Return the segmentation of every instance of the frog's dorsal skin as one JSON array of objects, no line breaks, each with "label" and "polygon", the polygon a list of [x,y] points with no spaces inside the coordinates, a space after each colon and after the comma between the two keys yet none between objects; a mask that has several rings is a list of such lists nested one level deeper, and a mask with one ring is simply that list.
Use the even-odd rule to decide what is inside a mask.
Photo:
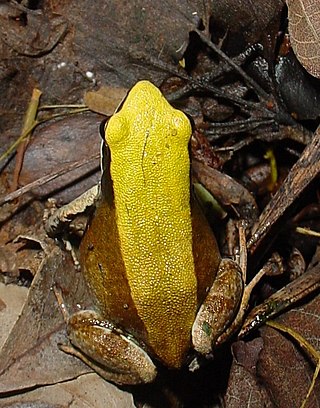
[{"label": "frog's dorsal skin", "polygon": [[[136,335],[140,335],[163,362],[174,367],[179,367],[190,344],[190,333],[200,301],[204,299],[205,291],[211,285],[220,261],[214,238],[198,208],[194,205],[195,221],[192,223],[190,200],[190,163],[188,145],[191,134],[191,124],[183,113],[172,108],[157,88],[143,82],[131,91],[121,110],[111,118],[106,128],[106,139],[111,152],[111,168],[105,167],[103,185],[112,185],[113,199],[110,203],[110,188],[106,187],[109,192],[101,201],[95,218],[100,221],[92,221],[82,245],[83,262],[91,286],[103,307],[107,319],[117,315],[117,323]],[[100,231],[98,243],[87,242],[100,226],[103,221],[104,231]],[[214,252],[201,257],[205,243]],[[100,262],[96,257],[102,253],[108,254]],[[195,269],[203,271],[198,279]],[[102,288],[108,288],[110,295],[106,294]],[[205,259],[206,265],[198,266]],[[143,110],[137,101],[143,102]],[[85,249],[94,247],[95,251]]]},{"label": "frog's dorsal skin", "polygon": [[238,267],[230,260],[222,262],[215,238],[207,221],[190,191],[190,161],[188,147],[191,134],[191,125],[185,114],[171,106],[156,87],[147,81],[140,81],[132,88],[119,111],[109,121],[105,128],[105,144],[103,148],[103,174],[101,184],[101,193],[96,203],[96,208],[80,246],[80,265],[89,287],[97,302],[97,311],[86,310],[76,313],[69,318],[67,328],[70,341],[78,350],[74,353],[106,379],[121,384],[135,384],[153,381],[157,372],[151,357],[171,368],[180,368],[191,346],[204,355],[211,353],[212,343],[226,327],[238,305],[242,289],[242,285]]}]

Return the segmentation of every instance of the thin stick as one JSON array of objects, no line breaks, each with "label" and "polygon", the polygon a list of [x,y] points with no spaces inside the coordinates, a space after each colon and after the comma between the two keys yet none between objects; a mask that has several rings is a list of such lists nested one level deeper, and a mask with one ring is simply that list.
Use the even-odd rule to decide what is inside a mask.
[{"label": "thin stick", "polygon": [[34,129],[33,125],[36,120],[40,98],[42,93],[39,89],[35,88],[32,93],[32,97],[25,115],[22,130],[22,134],[25,134],[24,140],[20,144],[17,150],[16,162],[13,174],[13,179],[10,187],[10,191],[15,191],[18,187],[18,182],[23,163],[24,155],[30,140],[31,134],[33,129]]},{"label": "thin stick", "polygon": [[96,160],[100,158],[100,153],[88,158],[90,159],[86,158],[81,161],[73,163],[67,166],[52,174],[47,175],[42,177],[27,185],[13,192],[8,194],[2,198],[0,198],[0,206],[19,197],[35,188],[47,183],[69,172],[85,165]]},{"label": "thin stick", "polygon": [[216,53],[220,56],[222,60],[226,61],[239,75],[241,75],[247,84],[248,85],[256,91],[258,95],[264,99],[269,99],[269,95],[261,88],[259,84],[255,81],[248,75],[247,75],[245,71],[223,52],[211,41],[199,30],[197,28],[195,31],[199,36],[204,43]]}]

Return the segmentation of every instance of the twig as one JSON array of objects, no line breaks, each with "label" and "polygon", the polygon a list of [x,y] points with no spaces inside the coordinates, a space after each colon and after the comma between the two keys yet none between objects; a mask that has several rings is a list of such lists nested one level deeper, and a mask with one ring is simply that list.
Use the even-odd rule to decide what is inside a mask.
[{"label": "twig", "polygon": [[13,179],[10,187],[10,191],[15,191],[18,186],[18,182],[23,163],[24,155],[30,140],[31,133],[34,128],[33,125],[35,124],[41,95],[41,91],[39,89],[35,88],[32,93],[32,97],[27,110],[25,116],[22,129],[22,134],[26,134],[23,140],[20,144],[17,150],[16,162],[13,174]]},{"label": "twig", "polygon": [[249,86],[256,91],[259,96],[264,99],[267,100],[269,99],[269,95],[261,88],[259,84],[255,81],[237,64],[223,52],[198,29],[195,29],[195,31],[199,36],[204,43],[216,53],[220,56],[222,60],[226,62],[240,75],[241,75],[244,80],[248,86]]},{"label": "twig", "polygon": [[69,172],[85,165],[96,160],[100,157],[100,153],[88,158],[86,158],[81,161],[75,162],[67,166],[52,174],[47,175],[40,178],[31,183],[13,192],[6,195],[2,198],[0,198],[0,206],[19,197],[35,188],[47,183]]}]

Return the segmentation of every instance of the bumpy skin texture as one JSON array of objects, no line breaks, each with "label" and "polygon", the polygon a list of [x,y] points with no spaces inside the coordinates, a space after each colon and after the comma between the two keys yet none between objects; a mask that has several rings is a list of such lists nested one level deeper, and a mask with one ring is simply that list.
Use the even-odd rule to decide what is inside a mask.
[{"label": "bumpy skin texture", "polygon": [[195,203],[190,206],[190,164],[188,146],[191,133],[191,124],[183,113],[171,107],[157,88],[147,81],[140,81],[132,88],[121,110],[110,119],[106,129],[106,142],[110,149],[110,167],[106,166],[103,178],[104,192],[97,206],[97,210],[81,244],[81,261],[89,285],[98,300],[102,317],[111,320],[143,342],[154,355],[170,367],[180,367],[190,344],[191,329],[198,309],[214,279],[220,261],[220,257],[216,242],[206,221]]}]

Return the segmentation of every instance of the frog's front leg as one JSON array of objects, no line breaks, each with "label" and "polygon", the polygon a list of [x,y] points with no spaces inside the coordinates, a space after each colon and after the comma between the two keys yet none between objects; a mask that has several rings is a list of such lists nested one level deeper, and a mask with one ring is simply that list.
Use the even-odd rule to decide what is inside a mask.
[{"label": "frog's front leg", "polygon": [[49,218],[46,223],[46,230],[49,236],[55,237],[61,233],[61,231],[65,230],[67,225],[78,215],[83,213],[90,207],[94,205],[99,195],[99,185],[96,185],[91,188],[78,197],[68,204],[60,208],[53,213]]},{"label": "frog's front leg", "polygon": [[155,366],[145,351],[129,338],[119,332],[108,322],[102,319],[96,312],[89,310],[83,310],[72,315],[68,318],[67,327],[68,336],[71,343],[76,349],[63,346],[63,350],[78,357],[105,379],[121,385],[139,384],[152,382],[155,378],[157,373]]},{"label": "frog's front leg", "polygon": [[206,298],[198,312],[192,330],[192,340],[195,350],[204,355],[210,354],[215,343],[219,336],[224,332],[226,328],[232,321],[236,314],[242,297],[243,289],[242,271],[239,265],[231,259],[221,259],[217,276]]}]

